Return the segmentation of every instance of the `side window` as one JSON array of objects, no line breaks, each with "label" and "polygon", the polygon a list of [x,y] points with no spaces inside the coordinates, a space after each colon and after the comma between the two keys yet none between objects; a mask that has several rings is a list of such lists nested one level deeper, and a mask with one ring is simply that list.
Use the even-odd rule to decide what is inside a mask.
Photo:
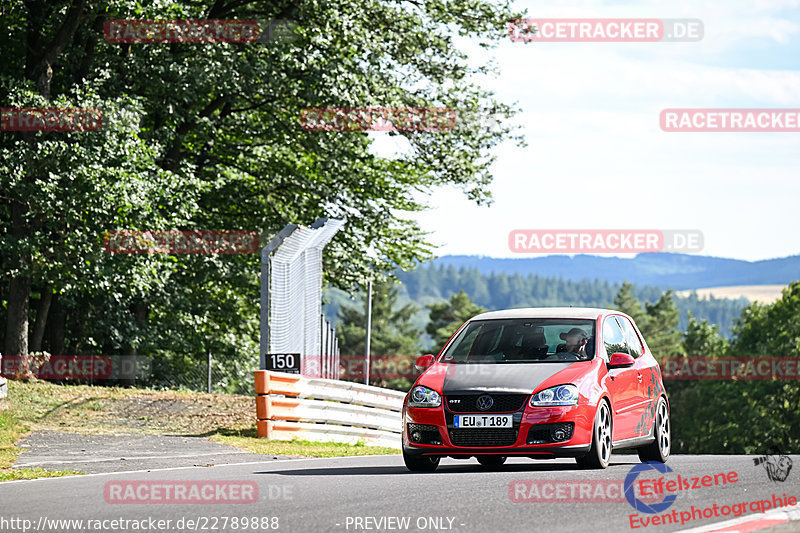
[{"label": "side window", "polygon": [[606,351],[609,357],[614,353],[619,352],[628,354],[629,352],[623,331],[620,326],[615,317],[613,316],[605,318],[603,328],[603,339]]},{"label": "side window", "polygon": [[632,325],[628,319],[624,317],[617,317],[623,328],[625,337],[626,344],[629,346],[630,354],[634,359],[640,357],[643,353],[643,347],[641,341]]}]

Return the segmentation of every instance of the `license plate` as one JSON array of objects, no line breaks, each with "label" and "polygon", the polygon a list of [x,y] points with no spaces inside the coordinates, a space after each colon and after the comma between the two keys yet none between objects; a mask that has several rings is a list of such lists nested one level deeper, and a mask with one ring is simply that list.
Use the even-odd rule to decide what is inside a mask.
[{"label": "license plate", "polygon": [[509,428],[513,427],[512,415],[454,415],[454,426],[457,428]]}]

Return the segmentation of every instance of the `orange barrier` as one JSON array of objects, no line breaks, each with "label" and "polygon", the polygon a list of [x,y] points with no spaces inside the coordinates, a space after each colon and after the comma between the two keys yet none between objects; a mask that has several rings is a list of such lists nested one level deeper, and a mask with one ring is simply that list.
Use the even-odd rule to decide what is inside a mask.
[{"label": "orange barrier", "polygon": [[284,406],[292,407],[288,400],[274,399],[268,395],[273,394],[282,394],[288,396],[299,396],[300,393],[296,385],[302,378],[298,375],[282,373],[274,373],[264,370],[257,370],[255,374],[256,407],[257,421],[257,436],[261,438],[269,438],[273,432],[270,421],[271,417],[271,407],[274,402]]},{"label": "orange barrier", "polygon": [[288,440],[297,439],[355,443],[360,441],[375,445],[398,447],[402,430],[401,413],[404,396],[401,392],[336,380],[305,378],[299,375],[261,370],[255,372],[257,437],[275,440]]}]

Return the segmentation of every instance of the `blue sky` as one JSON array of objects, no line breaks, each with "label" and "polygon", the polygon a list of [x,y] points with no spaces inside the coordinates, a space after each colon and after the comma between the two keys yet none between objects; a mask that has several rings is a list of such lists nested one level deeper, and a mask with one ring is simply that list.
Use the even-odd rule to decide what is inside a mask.
[{"label": "blue sky", "polygon": [[[433,207],[416,217],[439,247],[438,254],[470,254],[500,257],[526,257],[509,251],[506,239],[511,229],[700,229],[705,237],[704,255],[756,260],[800,254],[800,133],[665,133],[658,128],[661,109],[681,107],[800,108],[800,0],[641,1],[640,2],[517,2],[533,18],[698,18],[704,22],[704,40],[694,43],[523,43],[506,40],[488,54],[465,42],[463,46],[477,65],[491,56],[500,68],[500,76],[485,82],[505,102],[517,102],[523,112],[516,119],[523,127],[529,146],[522,149],[511,143],[498,147],[492,189],[496,203],[489,207],[476,207],[455,190],[438,189],[428,203]],[[386,137],[375,143],[386,147]]]}]

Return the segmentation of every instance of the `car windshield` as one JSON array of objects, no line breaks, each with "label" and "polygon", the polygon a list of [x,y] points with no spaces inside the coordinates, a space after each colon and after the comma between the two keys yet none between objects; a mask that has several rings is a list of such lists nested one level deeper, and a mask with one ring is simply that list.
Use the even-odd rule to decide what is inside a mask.
[{"label": "car windshield", "polygon": [[440,362],[463,364],[508,363],[545,363],[571,361],[585,361],[593,358],[595,343],[595,321],[586,319],[536,318],[538,319],[504,319],[472,321],[460,332],[440,358]]}]

